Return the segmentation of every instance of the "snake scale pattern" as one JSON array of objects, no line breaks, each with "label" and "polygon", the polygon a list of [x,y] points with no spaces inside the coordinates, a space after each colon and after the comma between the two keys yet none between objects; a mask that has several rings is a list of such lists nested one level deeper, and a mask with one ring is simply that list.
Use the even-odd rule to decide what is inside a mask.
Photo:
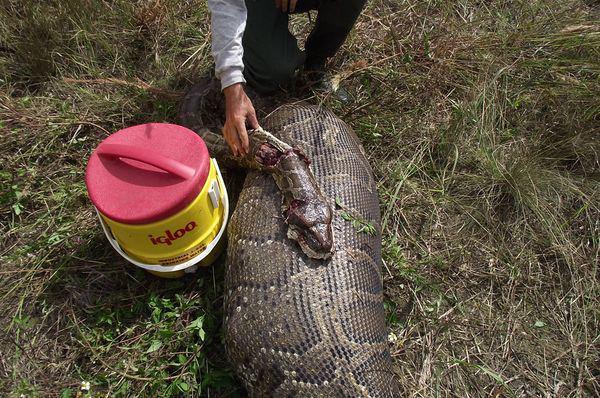
[{"label": "snake scale pattern", "polygon": [[[396,397],[400,395],[388,347],[383,298],[381,267],[381,239],[379,203],[371,168],[358,139],[351,128],[329,111],[316,106],[296,104],[280,107],[263,121],[263,127],[285,142],[299,149],[309,157],[316,181],[334,209],[332,224],[334,248],[332,257],[326,260],[310,259],[287,235],[288,229],[282,216],[282,194],[271,175],[258,171],[249,171],[229,224],[226,266],[224,335],[227,354],[231,363],[252,397]],[[375,233],[360,232],[351,219],[361,220],[375,227]],[[342,217],[342,211],[352,217]]]}]

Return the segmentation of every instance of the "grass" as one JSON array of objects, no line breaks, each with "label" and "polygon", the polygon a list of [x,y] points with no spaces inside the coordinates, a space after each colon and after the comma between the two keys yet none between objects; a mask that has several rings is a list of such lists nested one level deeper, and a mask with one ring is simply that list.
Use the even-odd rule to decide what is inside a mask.
[{"label": "grass", "polygon": [[[373,0],[362,15],[353,34],[331,64],[341,84],[351,93],[351,101],[341,102],[333,96],[317,95],[309,100],[323,103],[347,121],[361,137],[377,176],[384,227],[384,279],[391,348],[404,396],[539,396],[580,397],[600,395],[599,303],[600,135],[600,11],[594,1],[575,1]],[[86,159],[96,145],[109,133],[142,121],[174,121],[179,95],[211,67],[208,17],[205,2],[72,0],[40,2],[7,0],[0,8],[0,229],[0,257],[0,394],[8,396],[244,396],[225,359],[220,332],[223,269],[220,265],[179,281],[162,281],[127,265],[107,246],[87,197],[83,181]],[[294,30],[306,36],[306,17],[295,17]],[[90,392],[80,391],[81,382],[90,382]]]}]

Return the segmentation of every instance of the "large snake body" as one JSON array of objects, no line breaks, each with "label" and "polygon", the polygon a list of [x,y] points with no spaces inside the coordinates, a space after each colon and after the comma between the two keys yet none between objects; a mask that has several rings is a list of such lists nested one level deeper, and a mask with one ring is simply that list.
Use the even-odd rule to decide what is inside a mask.
[{"label": "large snake body", "polygon": [[[357,138],[350,128],[327,110],[309,104],[280,107],[264,121],[263,127],[300,150],[312,161],[312,170],[318,186],[332,207],[339,204],[333,214],[333,255],[328,259],[312,259],[300,250],[297,243],[288,238],[289,230],[281,211],[283,199],[281,190],[270,175],[257,171],[249,172],[228,227],[228,237],[224,332],[227,356],[252,397],[394,397],[399,395],[398,386],[393,374],[387,339],[382,289],[380,217],[378,199],[371,169]],[[210,150],[210,142],[221,138],[205,137]],[[369,229],[356,228],[361,224],[371,225]],[[184,114],[192,112],[184,103]],[[196,126],[195,130],[207,134]]]}]

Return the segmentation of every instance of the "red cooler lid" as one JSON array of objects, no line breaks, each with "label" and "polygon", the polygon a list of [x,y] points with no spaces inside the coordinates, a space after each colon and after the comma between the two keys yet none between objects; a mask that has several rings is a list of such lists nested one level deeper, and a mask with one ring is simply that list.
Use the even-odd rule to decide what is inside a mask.
[{"label": "red cooler lid", "polygon": [[86,183],[89,195],[96,208],[109,219],[128,224],[147,224],[167,218],[183,209],[195,199],[202,189],[207,179],[210,167],[210,158],[204,141],[193,131],[177,125],[162,123],[150,123],[120,130],[106,138],[95,150],[89,160],[86,172]]}]

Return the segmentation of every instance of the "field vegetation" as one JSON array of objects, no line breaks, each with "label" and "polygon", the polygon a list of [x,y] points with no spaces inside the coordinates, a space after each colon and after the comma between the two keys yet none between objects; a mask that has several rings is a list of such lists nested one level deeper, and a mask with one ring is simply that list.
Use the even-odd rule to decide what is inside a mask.
[{"label": "field vegetation", "polygon": [[[329,107],[353,127],[363,142],[377,177],[383,218],[385,303],[390,329],[390,346],[405,397],[600,397],[600,4],[593,0],[371,0],[344,49],[330,62],[338,83],[351,94],[348,102],[326,93],[307,94],[304,99]],[[111,132],[137,123],[175,120],[180,97],[191,84],[211,71],[209,15],[205,1],[147,0],[3,0],[0,11],[0,397],[241,396],[245,394],[225,360],[221,332],[223,266],[218,265],[181,280],[160,280],[127,264],[107,244],[86,193],[84,181],[86,161],[94,147]],[[303,37],[311,23],[305,14],[293,18],[293,29]]]}]

